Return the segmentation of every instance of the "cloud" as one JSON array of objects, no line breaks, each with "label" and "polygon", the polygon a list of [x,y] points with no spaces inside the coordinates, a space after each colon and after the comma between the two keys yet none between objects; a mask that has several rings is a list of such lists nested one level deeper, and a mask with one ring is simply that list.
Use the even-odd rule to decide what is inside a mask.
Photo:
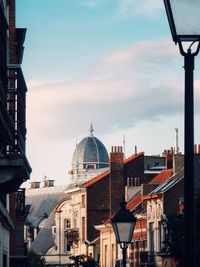
[{"label": "cloud", "polygon": [[162,1],[154,0],[143,0],[145,1],[137,0],[119,0],[118,5],[119,15],[125,17],[136,16],[134,15],[144,16],[148,15],[149,16],[153,16],[157,14],[160,10],[164,8]]},{"label": "cloud", "polygon": [[51,139],[59,139],[75,138],[76,133],[84,133],[92,121],[99,133],[110,133],[117,129],[127,128],[132,127],[143,121],[154,121],[159,119],[164,116],[168,117],[183,112],[183,77],[175,70],[179,68],[182,73],[180,57],[178,55],[177,48],[173,48],[164,40],[156,40],[154,41],[137,43],[129,47],[117,50],[106,55],[100,59],[95,64],[85,78],[78,80],[49,82],[31,81],[28,84],[29,91],[28,96],[28,126],[30,138],[33,139],[39,137],[45,139],[47,135]]}]

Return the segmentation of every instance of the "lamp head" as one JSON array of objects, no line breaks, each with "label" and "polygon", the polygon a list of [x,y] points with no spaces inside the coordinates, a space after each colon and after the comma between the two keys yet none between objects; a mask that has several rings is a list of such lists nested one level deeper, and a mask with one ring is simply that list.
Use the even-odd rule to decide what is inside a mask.
[{"label": "lamp head", "polygon": [[116,238],[117,243],[130,243],[132,239],[135,226],[136,222],[136,218],[126,207],[126,203],[124,200],[120,203],[121,207],[120,210],[116,212],[112,218],[111,217],[111,221]]},{"label": "lamp head", "polygon": [[172,37],[175,43],[186,42],[194,42],[200,40],[200,1],[198,0],[164,0],[164,3],[172,36]]}]

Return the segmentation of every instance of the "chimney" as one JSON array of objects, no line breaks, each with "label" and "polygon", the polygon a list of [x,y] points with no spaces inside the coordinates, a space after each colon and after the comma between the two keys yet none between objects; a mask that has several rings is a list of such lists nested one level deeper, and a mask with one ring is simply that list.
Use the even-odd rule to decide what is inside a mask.
[{"label": "chimney", "polygon": [[125,194],[125,189],[124,160],[124,155],[123,151],[122,146],[115,146],[111,148],[110,159],[110,186],[109,190],[110,212],[110,216],[120,208],[120,203]]},{"label": "chimney", "polygon": [[31,183],[31,189],[35,189],[40,188],[40,183],[42,182],[33,181],[29,183]]},{"label": "chimney", "polygon": [[45,187],[54,187],[54,184],[55,180],[48,179],[44,179],[43,182],[43,184],[44,182],[43,187],[47,188]]},{"label": "chimney", "polygon": [[174,155],[173,158],[173,172],[174,174],[181,170],[184,166],[184,155],[178,154],[180,155],[176,154],[178,155]]}]

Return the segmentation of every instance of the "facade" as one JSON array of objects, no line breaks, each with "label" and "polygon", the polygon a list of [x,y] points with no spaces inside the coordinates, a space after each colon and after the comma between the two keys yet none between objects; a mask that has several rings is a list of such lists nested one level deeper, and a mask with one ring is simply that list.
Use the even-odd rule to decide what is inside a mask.
[{"label": "facade", "polygon": [[[23,45],[25,38],[26,29],[20,28],[16,28],[15,23],[15,0],[0,0],[0,40],[1,38],[0,46],[0,196],[0,267],[15,266],[24,266],[25,257],[24,256],[25,252],[23,244],[23,229],[20,225],[24,218],[23,214],[19,215],[18,210],[18,198],[24,194],[18,188],[23,182],[29,179],[31,168],[26,157],[25,141],[26,139],[26,95],[27,89],[23,74],[21,67],[23,56]],[[25,207],[21,207],[23,211]]]},{"label": "facade", "polygon": [[56,229],[55,246],[54,253],[52,249],[50,252],[56,256],[56,249],[60,257],[54,257],[52,261],[62,264],[66,263],[70,263],[69,256],[74,255],[80,255],[84,254],[87,255],[88,251],[87,252],[86,239],[86,194],[85,190],[78,187],[71,190],[67,192],[66,196],[57,204],[54,210],[55,212],[55,225]]},{"label": "facade", "polygon": [[[163,171],[152,179],[148,184],[142,184],[137,192],[135,190],[135,195],[127,201],[127,207],[137,218],[133,239],[133,242],[129,246],[127,258],[127,263],[128,261],[130,267],[147,266],[148,262],[148,247],[147,245],[148,241],[148,237],[147,230],[148,232],[147,223],[147,207],[146,203],[145,198],[148,194],[161,184],[170,178],[172,174],[172,169]],[[122,253],[120,247],[116,243],[114,234],[109,218],[105,223],[100,225],[96,225],[95,227],[100,233],[100,267],[113,266],[117,266],[121,264],[122,260]],[[105,258],[108,252],[108,258]],[[127,184],[127,189],[129,186]]]},{"label": "facade", "polygon": [[150,258],[150,262],[156,264],[156,266],[175,266],[169,254],[165,245],[165,241],[167,222],[167,218],[174,214],[178,214],[179,210],[179,203],[183,200],[184,196],[184,173],[182,169],[165,182],[163,183],[154,190],[146,197],[147,203],[147,241],[147,249],[149,253]]}]

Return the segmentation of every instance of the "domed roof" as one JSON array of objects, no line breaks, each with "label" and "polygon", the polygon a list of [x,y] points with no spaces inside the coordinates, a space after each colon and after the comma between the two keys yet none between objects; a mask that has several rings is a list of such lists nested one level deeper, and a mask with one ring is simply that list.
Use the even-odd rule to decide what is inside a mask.
[{"label": "domed roof", "polygon": [[93,168],[97,169],[101,168],[108,167],[109,159],[107,151],[105,147],[101,141],[93,135],[93,130],[92,124],[90,130],[90,134],[89,136],[84,138],[77,146],[74,152],[72,162],[72,167],[74,168],[78,164],[80,169],[87,169],[88,166],[93,166],[90,164],[94,164]]}]

